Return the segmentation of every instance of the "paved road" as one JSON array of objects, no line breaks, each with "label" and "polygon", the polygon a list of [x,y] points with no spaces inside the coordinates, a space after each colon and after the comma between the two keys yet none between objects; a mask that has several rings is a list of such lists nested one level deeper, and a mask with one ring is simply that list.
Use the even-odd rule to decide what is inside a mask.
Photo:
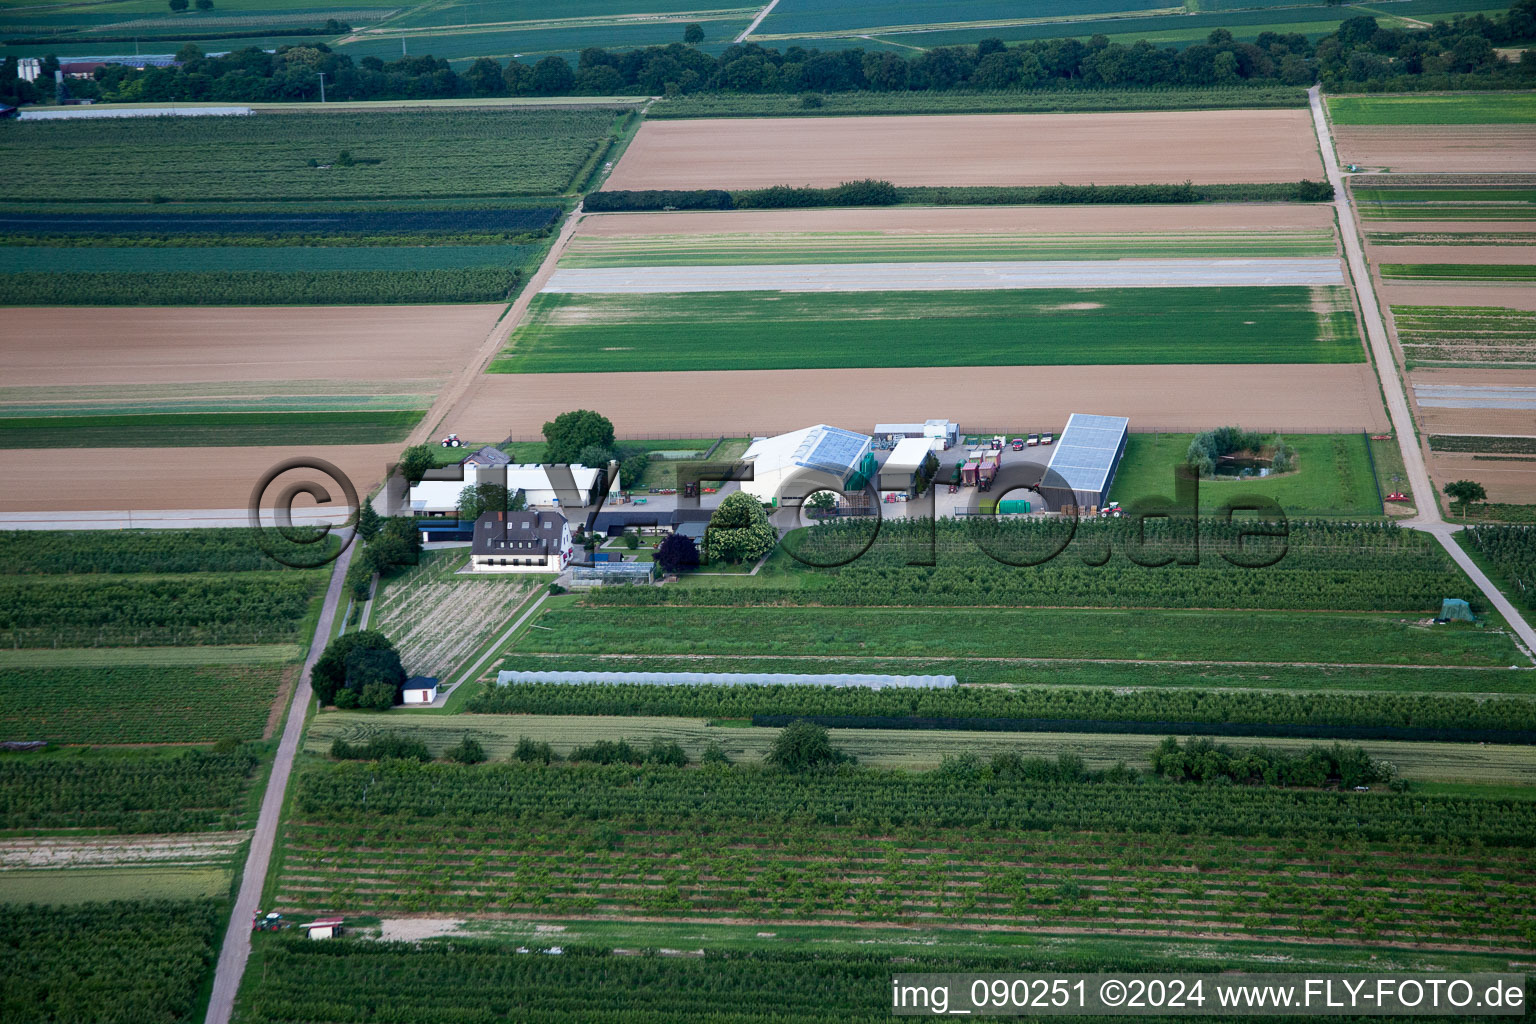
[{"label": "paved road", "polygon": [[1454,534],[1462,527],[1443,521],[1405,395],[1404,385],[1382,316],[1337,158],[1318,85],[1309,90],[1311,110],[1327,176],[1334,190],[1336,212],[1348,264],[1355,281],[1370,346],[1415,502],[1416,515],[1400,525],[1431,533],[1473,581],[1531,651],[1536,651],[1536,632],[1455,541]]},{"label": "paved road", "polygon": [[1000,290],[1090,287],[1156,288],[1222,286],[1342,286],[1348,284],[1338,258],[1277,258],[1198,258],[1091,260],[951,261],[876,263],[780,264],[737,266],[674,266],[556,270],[543,288],[544,292],[632,294],[737,291],[779,291],[792,292]]},{"label": "paved road", "polygon": [[771,0],[757,15],[753,21],[735,38],[734,43],[740,43],[746,41],[749,36],[772,11],[780,0]]},{"label": "paved road", "polygon": [[312,697],[309,675],[326,644],[343,591],[344,577],[357,546],[350,546],[336,562],[308,656],[303,665],[262,802],[232,914],[219,957],[211,996],[205,1020],[206,1024],[227,1024],[231,1018],[234,1002],[250,952],[250,923],[259,903],[274,844],[284,796]]}]

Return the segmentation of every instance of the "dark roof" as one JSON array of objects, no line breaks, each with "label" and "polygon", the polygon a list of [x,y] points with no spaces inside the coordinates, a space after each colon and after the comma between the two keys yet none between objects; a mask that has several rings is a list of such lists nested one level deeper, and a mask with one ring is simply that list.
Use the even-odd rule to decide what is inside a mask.
[{"label": "dark roof", "polygon": [[595,518],[593,528],[599,532],[607,533],[614,528],[621,528],[652,526],[659,526],[663,524],[667,513],[661,509],[652,510],[635,509],[629,510],[599,512]]},{"label": "dark roof", "polygon": [[559,554],[562,533],[568,521],[562,514],[546,511],[487,512],[476,521],[472,546],[472,555],[525,556]]},{"label": "dark roof", "polygon": [[696,522],[709,523],[715,509],[693,508],[677,508],[672,511],[670,522],[675,527],[684,522]]},{"label": "dark roof", "polygon": [[677,525],[675,532],[680,535],[689,537],[696,541],[701,541],[706,533],[709,525],[705,522],[685,522]]},{"label": "dark roof", "polygon": [[438,685],[439,681],[438,677],[416,676],[410,677],[405,685],[405,689],[424,689],[434,687]]},{"label": "dark roof", "polygon": [[512,463],[511,456],[491,446],[485,446],[464,458],[461,463],[482,466],[506,466]]}]

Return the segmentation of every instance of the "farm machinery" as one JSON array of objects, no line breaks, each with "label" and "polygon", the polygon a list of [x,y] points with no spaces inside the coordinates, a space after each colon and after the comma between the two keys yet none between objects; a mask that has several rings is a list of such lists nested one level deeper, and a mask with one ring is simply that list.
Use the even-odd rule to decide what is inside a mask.
[{"label": "farm machinery", "polygon": [[258,908],[253,914],[252,931],[278,931],[290,927],[291,923],[285,920],[282,914],[275,912],[270,912],[264,915]]},{"label": "farm machinery", "polygon": [[464,446],[460,438],[456,433],[451,433],[442,439],[440,443],[443,448],[458,448]]}]

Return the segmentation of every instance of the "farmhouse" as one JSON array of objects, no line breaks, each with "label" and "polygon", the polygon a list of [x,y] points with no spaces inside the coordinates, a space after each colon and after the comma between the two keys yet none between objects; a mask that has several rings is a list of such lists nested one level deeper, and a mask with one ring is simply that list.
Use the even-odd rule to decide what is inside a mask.
[{"label": "farmhouse", "polygon": [[1075,506],[1084,511],[1095,510],[1104,506],[1111,489],[1118,464],[1124,453],[1128,431],[1128,418],[1074,413],[1056,444],[1039,491],[1052,508],[1059,510],[1064,506]]},{"label": "farmhouse", "polygon": [[822,424],[783,434],[755,440],[742,457],[742,461],[752,464],[754,478],[741,483],[741,489],[764,501],[779,505],[782,498],[786,504],[795,505],[819,489],[828,488],[844,492],[861,490],[877,472],[870,436]]},{"label": "farmhouse", "polygon": [[471,570],[477,572],[562,572],[574,554],[568,520],[557,512],[529,510],[527,511],[486,513],[476,521],[471,551]]},{"label": "farmhouse", "polygon": [[410,486],[408,512],[417,515],[447,515],[457,511],[460,494],[466,486],[482,483],[504,485],[511,494],[521,490],[528,508],[584,507],[599,503],[605,491],[608,470],[572,464],[486,464],[469,461],[483,457],[478,451],[462,464],[428,471],[420,482]]}]

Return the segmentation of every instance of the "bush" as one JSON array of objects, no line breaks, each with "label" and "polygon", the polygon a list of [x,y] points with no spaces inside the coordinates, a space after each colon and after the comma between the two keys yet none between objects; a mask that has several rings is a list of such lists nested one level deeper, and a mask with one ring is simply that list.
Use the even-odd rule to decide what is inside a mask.
[{"label": "bush", "polygon": [[838,765],[853,762],[853,758],[831,744],[827,731],[822,727],[802,720],[785,727],[775,739],[765,760],[768,764],[784,770],[796,772],[834,767]]},{"label": "bush", "polygon": [[693,538],[673,532],[665,537],[654,552],[654,560],[666,573],[673,574],[697,568],[699,564],[699,552]]},{"label": "bush", "polygon": [[338,760],[382,760],[389,759],[412,760],[424,763],[433,760],[424,742],[418,739],[405,737],[392,733],[385,733],[374,737],[365,744],[353,745],[339,738],[333,742],[330,752],[331,758]]},{"label": "bush", "polygon": [[588,194],[583,201],[583,209],[589,212],[651,211],[668,209],[685,210],[728,210],[734,208],[731,192],[718,189],[696,190],[631,190],[601,191]]},{"label": "bush", "polygon": [[639,537],[633,533],[626,533],[623,538],[623,543],[625,548],[631,551],[637,550],[640,544]]},{"label": "bush", "polygon": [[470,736],[464,736],[458,744],[446,750],[443,755],[448,760],[467,765],[483,763],[487,760],[487,755],[482,744]]},{"label": "bush", "polygon": [[732,763],[717,742],[712,742],[707,745],[700,758],[700,763],[704,765],[727,766]]},{"label": "bush", "polygon": [[550,764],[558,759],[548,742],[536,742],[526,737],[520,737],[512,756],[513,760],[522,762]]}]

